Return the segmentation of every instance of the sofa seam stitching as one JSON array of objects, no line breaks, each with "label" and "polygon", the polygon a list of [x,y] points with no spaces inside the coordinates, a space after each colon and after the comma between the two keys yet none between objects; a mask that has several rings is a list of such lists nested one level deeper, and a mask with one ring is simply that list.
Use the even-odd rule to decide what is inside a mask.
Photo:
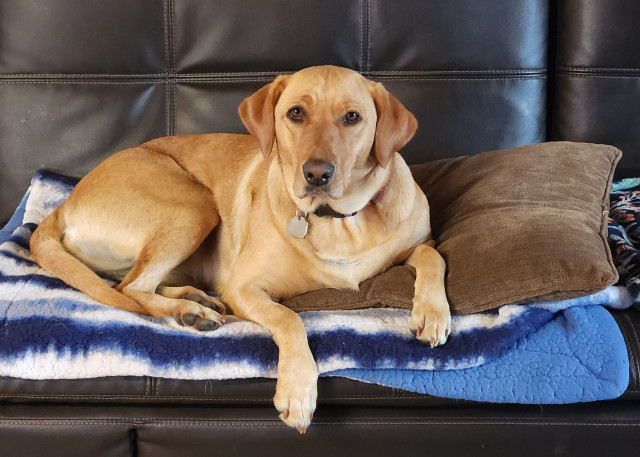
[{"label": "sofa seam stitching", "polygon": [[[168,68],[166,73],[46,73],[39,73],[35,72],[5,73],[0,74],[0,79],[23,78],[79,79],[96,79],[100,78],[109,79],[125,78],[144,79],[159,79],[201,77],[217,77],[228,78],[243,77],[243,75],[250,75],[256,77],[270,77],[281,74],[290,74],[294,72],[290,70],[256,71],[222,72],[192,72],[178,73]],[[547,72],[549,68],[542,67],[538,68],[510,68],[476,69],[467,70],[463,69],[448,70],[444,69],[418,70],[373,70],[363,68],[360,72],[375,75],[392,75],[425,76],[445,74],[482,75],[502,74],[509,75],[529,74],[534,75]],[[165,66],[169,65],[167,61]],[[167,56],[166,60],[170,60]]]},{"label": "sofa seam stitching", "polygon": [[[160,396],[156,393],[151,395],[152,390],[158,391],[149,383],[145,388],[145,394],[41,394],[24,394],[18,393],[6,394],[0,394],[0,398],[5,399],[16,399],[14,398],[40,400],[44,399],[53,400],[58,400],[62,399],[71,400],[111,400],[115,399],[130,400],[135,399],[148,400],[149,398],[167,400],[189,400],[198,403],[207,403],[225,401],[237,401],[257,403],[267,403],[272,401],[272,397],[261,397],[221,396],[201,397],[190,395],[178,395]],[[424,400],[432,397],[428,395],[378,396],[359,395],[353,395],[349,396],[334,396],[321,398],[320,403],[350,400],[381,401],[414,400]]]},{"label": "sofa seam stitching", "polygon": [[176,19],[175,18],[175,0],[171,0],[171,21],[170,25],[171,29],[171,64],[170,71],[172,91],[172,130],[171,134],[175,136],[177,124],[177,84],[175,79],[176,67],[176,51],[175,28]]},{"label": "sofa seam stitching", "polygon": [[[164,74],[159,76],[163,79],[163,83],[167,79],[169,70],[169,38],[168,34],[169,10],[169,4],[170,0],[163,0],[163,23],[164,45]],[[169,90],[169,86],[165,83],[163,86],[164,92],[164,97],[165,135],[168,135],[170,130],[169,126],[170,122],[170,111]]]},{"label": "sofa seam stitching", "polygon": [[371,0],[366,0],[367,10],[367,20],[366,24],[367,36],[367,54],[366,71],[370,73],[371,67],[371,37],[372,39],[371,30]]},{"label": "sofa seam stitching", "polygon": [[[149,81],[93,81],[71,80],[41,80],[7,81],[0,80],[0,84],[72,84],[95,85],[130,85],[153,84],[169,85],[175,89],[175,85],[187,83],[191,84],[198,83],[203,84],[226,83],[261,82],[265,80],[261,78],[225,79],[199,80],[188,81],[188,79],[180,80],[180,78],[176,81],[174,77],[167,80]],[[547,76],[528,76],[506,77],[422,77],[415,77],[407,78],[387,76],[376,76],[374,75],[372,79],[387,81],[489,81],[525,81],[546,80]]]},{"label": "sofa seam stitching", "polygon": [[360,0],[359,4],[360,8],[359,20],[360,24],[360,70],[363,71],[365,70],[365,33],[364,18],[364,14],[365,2],[368,0]]},{"label": "sofa seam stitching", "polygon": [[629,68],[621,67],[599,67],[591,66],[587,67],[579,66],[561,66],[557,68],[560,71],[564,70],[565,71],[636,71],[640,72],[640,67],[627,67]]}]

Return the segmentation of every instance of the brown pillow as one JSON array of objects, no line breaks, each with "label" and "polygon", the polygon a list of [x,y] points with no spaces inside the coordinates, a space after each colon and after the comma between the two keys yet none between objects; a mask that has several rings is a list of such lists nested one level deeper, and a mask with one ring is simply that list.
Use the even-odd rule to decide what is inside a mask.
[{"label": "brown pillow", "polygon": [[[554,142],[437,161],[411,167],[414,177],[429,199],[433,235],[447,264],[446,289],[453,313],[462,314],[484,311],[510,303],[571,298],[593,293],[615,283],[618,277],[607,243],[607,216],[609,191],[615,167],[622,153],[612,146],[564,142]],[[354,309],[375,306],[411,308],[414,274],[410,267],[399,266],[362,283],[358,292],[327,289],[310,292],[287,300],[283,303],[296,311],[330,309]]]}]

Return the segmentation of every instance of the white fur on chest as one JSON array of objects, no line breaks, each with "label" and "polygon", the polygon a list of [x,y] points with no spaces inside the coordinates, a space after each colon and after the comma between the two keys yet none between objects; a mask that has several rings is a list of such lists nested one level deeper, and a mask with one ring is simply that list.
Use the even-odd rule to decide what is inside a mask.
[{"label": "white fur on chest", "polygon": [[395,243],[389,241],[373,247],[366,249],[354,255],[346,256],[330,252],[316,252],[316,256],[321,262],[324,275],[324,282],[327,287],[340,288],[345,288],[357,290],[359,284],[363,281],[385,270],[391,266],[393,259],[399,250]]},{"label": "white fur on chest", "polygon": [[[426,241],[429,235],[428,212],[424,212],[417,220],[418,225],[408,223],[402,224],[394,231],[380,230],[375,230],[376,235],[369,229],[365,220],[359,220],[358,216],[345,220],[340,219],[328,220],[315,220],[317,224],[313,227],[310,239],[316,257],[321,263],[326,277],[325,284],[329,287],[357,289],[360,283],[389,268],[400,254]],[[416,229],[424,226],[424,230]]]},{"label": "white fur on chest", "polygon": [[361,260],[358,258],[346,258],[330,254],[317,253],[318,258],[322,261],[323,270],[328,277],[323,282],[329,287],[342,288],[357,289],[359,283],[361,282],[359,273]]}]

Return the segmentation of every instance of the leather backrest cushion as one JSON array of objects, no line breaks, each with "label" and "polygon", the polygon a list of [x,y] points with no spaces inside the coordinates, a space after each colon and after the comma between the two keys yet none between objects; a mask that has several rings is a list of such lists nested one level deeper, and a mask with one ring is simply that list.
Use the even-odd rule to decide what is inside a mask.
[{"label": "leather backrest cushion", "polygon": [[548,0],[495,1],[459,0],[354,1],[292,2],[288,0],[206,1],[111,0],[58,0],[53,7],[49,0],[3,2],[0,8],[0,224],[6,221],[24,193],[35,170],[44,167],[80,177],[112,153],[158,136],[206,132],[245,132],[235,110],[242,99],[283,72],[291,72],[310,65],[329,64],[347,66],[385,84],[417,117],[421,127],[402,155],[411,163],[545,141],[547,121],[547,35],[549,16]]},{"label": "leather backrest cushion", "polygon": [[553,113],[552,138],[574,141],[582,141],[611,144],[621,149],[624,155],[618,167],[617,177],[640,177],[640,32],[640,2],[629,0],[565,0],[559,2],[557,71]]}]

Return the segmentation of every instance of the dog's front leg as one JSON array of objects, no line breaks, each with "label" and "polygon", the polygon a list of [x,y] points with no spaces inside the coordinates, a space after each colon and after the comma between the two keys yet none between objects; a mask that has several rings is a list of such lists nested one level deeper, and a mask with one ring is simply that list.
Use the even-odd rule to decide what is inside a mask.
[{"label": "dog's front leg", "polygon": [[301,319],[296,313],[280,304],[273,301],[265,291],[256,286],[237,287],[226,296],[222,296],[238,317],[255,322],[269,329],[279,350],[278,375],[274,403],[277,410],[281,413],[279,417],[286,424],[297,429],[301,433],[305,433],[315,411],[317,395],[317,367],[309,347],[306,332]]},{"label": "dog's front leg", "polygon": [[434,347],[445,343],[451,331],[451,318],[449,305],[445,291],[445,282],[446,265],[440,254],[436,251],[431,242],[426,242],[416,247],[406,262],[416,269],[415,292],[411,317],[410,328],[420,341],[427,343]]}]

